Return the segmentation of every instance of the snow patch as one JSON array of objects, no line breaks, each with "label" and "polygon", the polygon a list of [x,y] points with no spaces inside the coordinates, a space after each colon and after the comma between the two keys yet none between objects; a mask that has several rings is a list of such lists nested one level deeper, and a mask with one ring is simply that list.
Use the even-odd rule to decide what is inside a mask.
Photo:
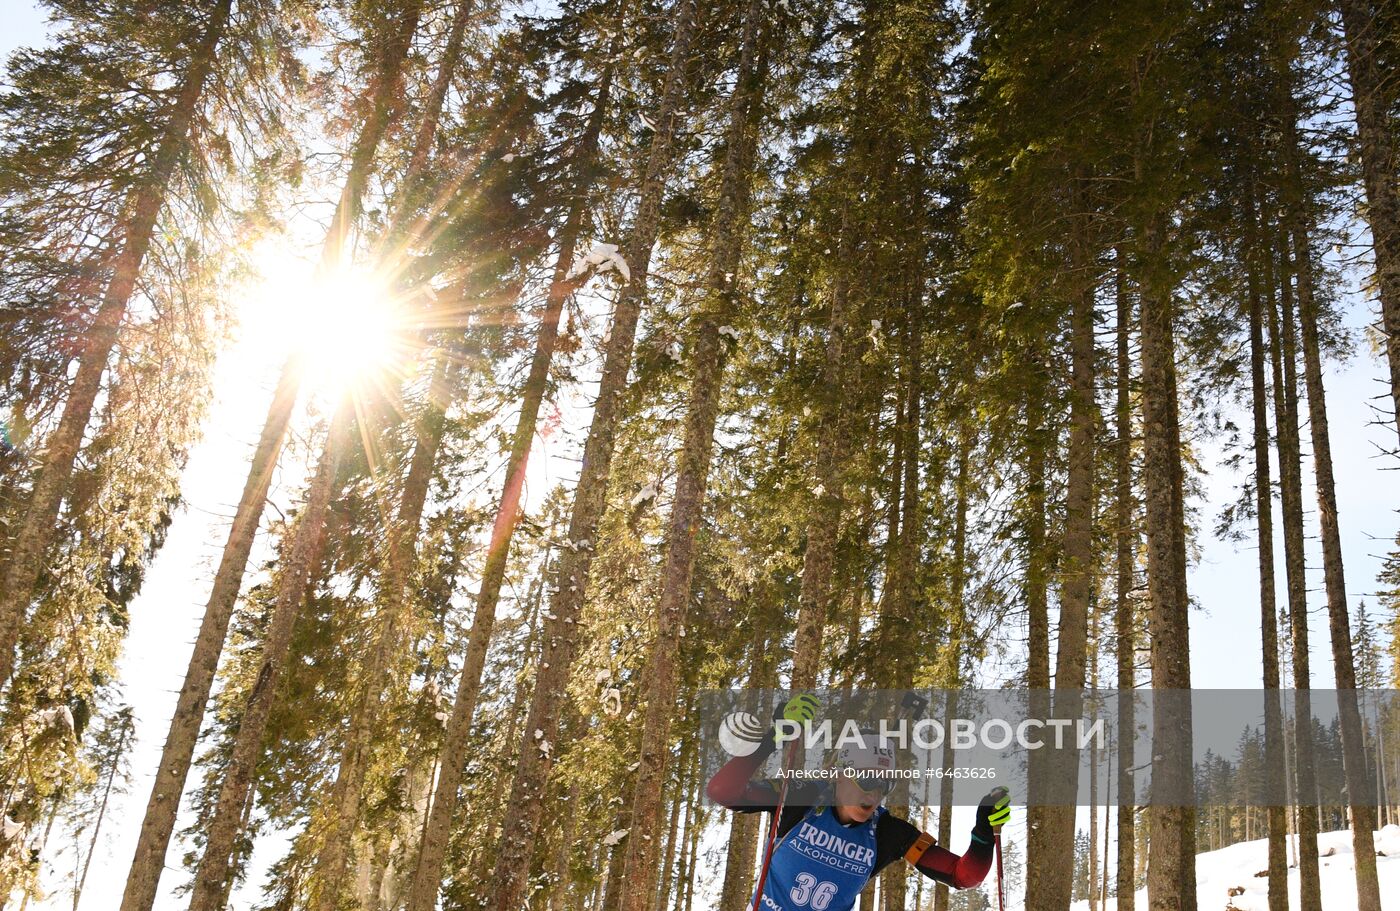
[{"label": "snow patch", "polygon": [[[1238,911],[1269,911],[1267,876],[1257,875],[1267,869],[1267,839],[1260,838],[1196,856],[1198,907],[1203,910],[1232,908]],[[1353,911],[1358,908],[1351,831],[1321,833],[1318,840],[1320,880],[1324,911]],[[1400,911],[1400,826],[1388,825],[1375,834],[1378,876],[1383,911]],[[1290,839],[1290,859],[1295,865],[1288,868],[1288,885],[1291,907],[1299,907],[1300,876],[1296,861],[1297,840]],[[1137,892],[1136,907],[1148,908],[1146,888]],[[1088,901],[1077,901],[1071,907],[1072,911],[1088,911]]]},{"label": "snow patch", "polygon": [[634,496],[630,502],[630,508],[634,509],[647,502],[656,498],[657,494],[656,481],[651,481],[645,486]]},{"label": "snow patch", "polygon": [[602,706],[604,713],[610,716],[618,716],[621,712],[622,708],[620,691],[616,688],[606,688],[601,692]]},{"label": "snow patch", "polygon": [[631,280],[630,268],[624,257],[620,254],[618,245],[595,241],[587,252],[577,257],[573,263],[567,277],[572,278],[583,276],[593,269],[598,275],[615,269],[627,282]]}]

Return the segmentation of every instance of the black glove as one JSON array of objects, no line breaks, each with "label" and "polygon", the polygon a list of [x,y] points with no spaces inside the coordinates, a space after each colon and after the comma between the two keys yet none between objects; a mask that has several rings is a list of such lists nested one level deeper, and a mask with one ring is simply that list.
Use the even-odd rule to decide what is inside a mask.
[{"label": "black glove", "polygon": [[1004,787],[998,787],[986,795],[979,804],[975,824],[972,831],[972,838],[982,844],[991,844],[997,831],[1010,819],[1010,791]]}]

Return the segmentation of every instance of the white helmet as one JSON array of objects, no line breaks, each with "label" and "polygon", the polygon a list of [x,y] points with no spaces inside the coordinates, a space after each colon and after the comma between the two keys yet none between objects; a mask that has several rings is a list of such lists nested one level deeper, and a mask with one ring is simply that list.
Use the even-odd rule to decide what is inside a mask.
[{"label": "white helmet", "polygon": [[837,752],[832,765],[838,770],[854,774],[858,778],[878,779],[886,784],[887,788],[893,785],[893,773],[897,766],[894,747],[885,739],[872,732],[862,732],[858,741],[844,743]]}]

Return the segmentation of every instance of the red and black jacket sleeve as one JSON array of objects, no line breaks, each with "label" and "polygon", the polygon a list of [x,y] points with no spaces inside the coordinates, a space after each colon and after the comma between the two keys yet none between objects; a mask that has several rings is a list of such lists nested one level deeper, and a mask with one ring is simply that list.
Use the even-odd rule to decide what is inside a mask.
[{"label": "red and black jacket sleeve", "polygon": [[967,851],[963,855],[956,854],[936,844],[934,839],[904,819],[885,812],[878,822],[876,832],[876,872],[902,857],[925,876],[958,889],[965,889],[977,886],[984,880],[992,864],[993,856],[992,845],[973,839]]},{"label": "red and black jacket sleeve", "polygon": [[[771,782],[753,780],[753,776],[777,747],[770,736],[752,755],[732,758],[713,775],[707,786],[707,795],[710,800],[741,813],[775,812],[779,802],[779,793]],[[807,782],[794,782],[789,786],[778,828],[779,838],[791,830],[819,799],[820,789]]]}]

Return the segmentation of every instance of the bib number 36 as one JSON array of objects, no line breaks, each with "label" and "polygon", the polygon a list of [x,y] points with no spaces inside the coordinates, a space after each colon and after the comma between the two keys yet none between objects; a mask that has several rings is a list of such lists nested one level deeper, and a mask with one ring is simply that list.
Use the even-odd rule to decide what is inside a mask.
[{"label": "bib number 36", "polygon": [[837,891],[836,885],[828,881],[820,881],[810,874],[804,872],[798,874],[795,879],[795,885],[790,891],[790,898],[796,906],[810,908],[814,911],[825,911]]}]

